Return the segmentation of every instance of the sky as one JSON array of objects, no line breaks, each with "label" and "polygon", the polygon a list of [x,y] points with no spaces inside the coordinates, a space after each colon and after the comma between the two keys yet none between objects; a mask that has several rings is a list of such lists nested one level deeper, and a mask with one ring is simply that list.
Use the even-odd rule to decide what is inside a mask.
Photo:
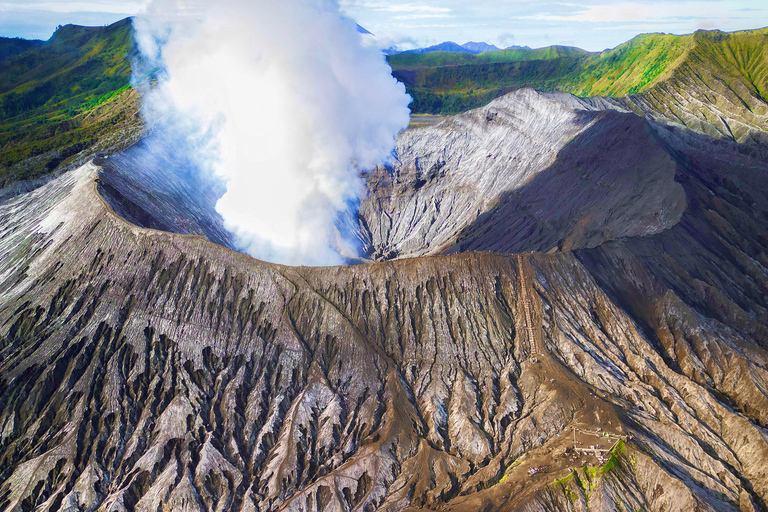
[{"label": "sky", "polygon": [[[462,44],[469,41],[484,41],[502,47],[514,45],[540,47],[555,44],[577,46],[593,52],[616,46],[640,33],[657,32],[684,34],[700,29],[741,30],[768,26],[768,0],[681,0],[677,1],[601,0],[539,1],[519,0],[338,0],[343,12],[377,36],[382,47],[396,45],[403,49],[426,46],[450,40]],[[146,1],[140,0],[0,0],[0,36],[48,39],[58,24],[104,25],[142,12]]]}]

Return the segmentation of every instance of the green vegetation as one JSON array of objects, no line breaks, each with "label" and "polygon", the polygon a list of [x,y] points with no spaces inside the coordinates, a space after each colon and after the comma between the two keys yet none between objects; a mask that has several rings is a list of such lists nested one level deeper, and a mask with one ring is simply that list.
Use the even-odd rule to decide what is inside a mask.
[{"label": "green vegetation", "polygon": [[466,64],[499,63],[522,62],[536,60],[550,60],[563,57],[574,56],[585,56],[590,54],[586,51],[578,48],[559,46],[552,46],[539,49],[515,49],[492,51],[478,54],[451,52],[407,53],[395,54],[388,57],[388,61],[393,68],[418,68],[440,66],[453,66]]},{"label": "green vegetation", "polygon": [[500,483],[504,482],[507,478],[510,471],[516,466],[522,462],[523,457],[516,459],[506,468],[503,477],[499,480],[499,484]]},{"label": "green vegetation", "polygon": [[736,82],[740,82],[745,86],[764,103],[768,103],[768,27],[760,30],[731,33],[725,33],[717,31],[700,31],[693,35],[696,42],[692,49],[688,60],[680,66],[688,73],[696,72],[696,67],[702,65],[713,75],[730,87]]},{"label": "green vegetation", "polygon": [[39,46],[43,44],[43,41],[33,40],[29,40],[18,38],[6,38],[0,37],[0,61],[2,61],[9,57],[19,54]]},{"label": "green vegetation", "polygon": [[619,457],[626,454],[626,446],[623,440],[619,440],[613,449],[609,458],[603,466],[596,468],[590,466],[585,470],[590,479],[593,480],[597,477],[609,472],[614,469],[619,462]]},{"label": "green vegetation", "polygon": [[560,485],[564,485],[574,479],[575,472],[573,471],[572,471],[562,478],[559,479],[554,481],[551,485],[556,486]]},{"label": "green vegetation", "polygon": [[138,123],[136,93],[130,89],[131,61],[136,52],[131,21],[127,19],[107,27],[82,27],[70,25],[62,27],[45,43],[3,39],[0,43],[0,52],[5,51],[9,54],[0,61],[0,184],[15,179],[34,178],[51,171],[84,150],[92,147],[119,127]]},{"label": "green vegetation", "polygon": [[476,55],[444,52],[434,52],[423,54],[401,54],[390,56],[389,61],[395,77],[406,85],[408,92],[413,98],[411,108],[414,113],[429,113],[452,114],[480,106],[521,86],[529,85],[542,89],[555,89],[560,78],[573,73],[588,53],[582,50],[564,47],[551,47],[537,50],[518,49],[489,52]]},{"label": "green vegetation", "polygon": [[669,78],[682,66],[715,67],[718,74],[727,77],[747,77],[758,94],[765,98],[768,57],[768,29],[740,32],[700,31],[690,35],[644,34],[615,48],[596,54],[573,48],[556,46],[532,50],[522,49],[488,52],[476,55],[460,53],[436,52],[421,54],[399,54],[388,57],[394,76],[404,83],[414,100],[411,108],[416,113],[452,114],[485,104],[497,97],[520,87],[529,86],[546,91],[563,91],[582,96],[623,96],[639,93]]},{"label": "green vegetation", "polygon": [[599,54],[588,60],[578,75],[574,76],[565,84],[569,91],[577,95],[586,96],[602,95],[607,96],[622,96],[636,93],[663,77],[665,71],[674,69],[685,57],[690,48],[693,36],[679,36],[660,34],[639,35],[630,41],[614,49]]},{"label": "green vegetation", "polygon": [[[574,470],[562,478],[552,482],[551,486],[562,486],[569,499],[574,502],[578,499],[578,495],[570,487],[570,482],[575,482],[576,486],[579,487],[588,501],[596,484],[597,479],[610,472],[619,464],[621,458],[627,454],[626,445],[623,440],[619,440],[611,450],[609,459],[602,466],[598,467],[587,466],[583,471],[583,478],[578,469]],[[631,459],[634,460],[634,453]],[[618,505],[621,506],[621,500]]]}]

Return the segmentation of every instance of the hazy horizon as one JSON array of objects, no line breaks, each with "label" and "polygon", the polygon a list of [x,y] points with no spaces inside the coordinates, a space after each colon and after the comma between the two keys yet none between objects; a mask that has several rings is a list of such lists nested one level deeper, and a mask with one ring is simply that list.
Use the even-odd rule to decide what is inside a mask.
[{"label": "hazy horizon", "polygon": [[[470,3],[457,0],[421,0],[417,2],[376,0],[340,0],[339,4],[342,11],[376,36],[380,47],[397,46],[401,49],[425,47],[447,41],[463,44],[470,41],[491,43],[501,48],[513,45],[539,47],[554,45],[576,46],[593,52],[614,47],[642,33],[661,32],[683,35],[701,29],[719,29],[725,31],[757,29],[768,26],[768,6],[757,0],[698,0],[679,2],[657,2],[645,3],[598,0],[571,2],[492,2],[485,0]],[[58,25],[74,24],[92,26],[107,25],[129,16],[140,15],[147,8],[144,1],[119,2],[114,0],[73,1],[11,0],[0,3],[0,36],[47,40]]]}]

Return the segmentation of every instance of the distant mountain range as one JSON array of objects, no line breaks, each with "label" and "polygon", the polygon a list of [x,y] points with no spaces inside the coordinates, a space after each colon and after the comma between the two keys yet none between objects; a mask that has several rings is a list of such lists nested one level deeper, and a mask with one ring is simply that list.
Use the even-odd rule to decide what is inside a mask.
[{"label": "distant mountain range", "polygon": [[[522,87],[532,87],[544,91],[564,91],[580,96],[632,97],[637,105],[627,107],[631,110],[658,110],[660,114],[686,125],[712,121],[695,106],[706,98],[725,95],[730,99],[721,106],[723,113],[714,119],[730,117],[724,112],[732,110],[731,100],[736,105],[751,104],[756,97],[754,116],[763,114],[768,96],[768,28],[730,33],[701,30],[689,35],[643,34],[614,48],[600,52],[589,52],[575,47],[555,46],[533,49],[512,49],[484,52],[479,54],[433,49],[423,52],[401,53],[387,57],[395,77],[404,83],[413,100],[412,112],[452,114],[485,105],[495,98]],[[719,122],[715,131],[736,139],[743,123],[753,127],[755,120],[738,119],[736,126]],[[674,98],[692,93],[702,96],[679,104]],[[737,108],[740,117],[754,114]]]},{"label": "distant mountain range", "polygon": [[[387,54],[408,53],[413,53],[420,54],[434,52],[448,52],[461,53],[478,54],[491,51],[497,51],[501,49],[494,45],[483,42],[468,42],[461,45],[452,41],[448,41],[433,46],[404,51],[399,51],[394,48],[390,49]],[[531,49],[527,46],[512,46],[505,49]]]}]

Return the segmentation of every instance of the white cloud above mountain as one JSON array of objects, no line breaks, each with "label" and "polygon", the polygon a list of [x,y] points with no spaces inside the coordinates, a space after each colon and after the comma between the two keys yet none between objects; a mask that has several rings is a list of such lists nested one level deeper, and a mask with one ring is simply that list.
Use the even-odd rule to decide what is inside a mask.
[{"label": "white cloud above mountain", "polygon": [[[383,42],[427,46],[449,40],[461,43],[468,41],[483,41],[503,47],[515,44],[536,47],[558,44],[579,46],[589,50],[599,50],[617,45],[641,32],[689,33],[701,28],[735,30],[768,26],[768,4],[763,0],[692,0],[676,1],[546,0],[534,2],[522,0],[337,0],[342,11],[372,32]],[[47,39],[58,24],[108,24],[126,16],[141,13],[147,3],[143,0],[123,1],[119,0],[0,0],[0,35]]]}]

